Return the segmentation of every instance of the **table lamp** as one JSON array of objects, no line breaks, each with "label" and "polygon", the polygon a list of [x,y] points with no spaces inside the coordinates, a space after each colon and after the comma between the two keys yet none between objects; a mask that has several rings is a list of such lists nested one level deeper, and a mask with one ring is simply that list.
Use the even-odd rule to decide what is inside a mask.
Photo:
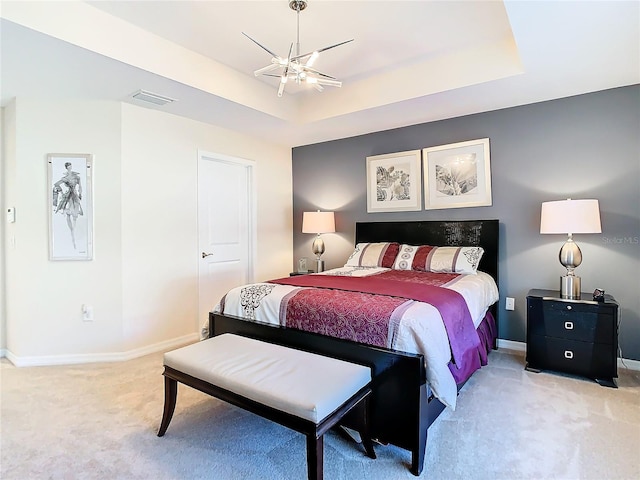
[{"label": "table lamp", "polygon": [[302,233],[315,233],[316,237],[313,242],[312,246],[312,250],[316,257],[316,271],[320,272],[324,271],[324,262],[321,257],[325,250],[325,245],[321,235],[323,233],[331,233],[335,232],[335,223],[334,212],[323,212],[319,211],[313,212],[303,212]]},{"label": "table lamp", "polygon": [[559,253],[559,261],[567,270],[566,275],[560,277],[560,292],[561,298],[572,299],[579,299],[581,290],[581,278],[575,275],[574,270],[582,263],[582,254],[578,246],[573,240],[573,234],[590,233],[601,233],[601,226],[598,200],[592,199],[574,200],[569,199],[557,201],[543,202],[541,211],[540,234],[567,234],[568,238]]}]

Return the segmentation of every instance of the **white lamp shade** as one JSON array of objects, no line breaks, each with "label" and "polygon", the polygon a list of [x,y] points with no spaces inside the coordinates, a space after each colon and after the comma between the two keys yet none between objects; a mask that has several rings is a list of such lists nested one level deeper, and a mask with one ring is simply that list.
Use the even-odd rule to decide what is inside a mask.
[{"label": "white lamp shade", "polygon": [[317,234],[326,233],[331,233],[335,232],[335,221],[334,212],[322,212],[318,211],[316,212],[303,212],[302,233],[313,233]]},{"label": "white lamp shade", "polygon": [[542,202],[540,229],[540,234],[560,234],[601,233],[601,225],[599,207],[599,202],[595,199],[590,199],[574,200],[568,199],[566,200]]}]

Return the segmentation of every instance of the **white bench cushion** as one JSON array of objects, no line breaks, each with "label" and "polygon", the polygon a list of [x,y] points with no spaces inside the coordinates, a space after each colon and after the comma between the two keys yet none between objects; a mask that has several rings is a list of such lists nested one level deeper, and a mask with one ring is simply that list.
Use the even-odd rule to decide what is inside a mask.
[{"label": "white bench cushion", "polygon": [[231,334],[223,334],[164,354],[164,365],[270,407],[311,421],[318,424],[359,390],[371,381],[371,371],[368,367]]}]

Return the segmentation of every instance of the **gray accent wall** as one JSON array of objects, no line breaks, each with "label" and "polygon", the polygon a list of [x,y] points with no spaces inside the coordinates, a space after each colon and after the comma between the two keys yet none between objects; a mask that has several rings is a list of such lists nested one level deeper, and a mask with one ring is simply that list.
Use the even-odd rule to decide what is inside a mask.
[{"label": "gray accent wall", "polygon": [[[526,294],[532,288],[559,289],[559,278],[565,270],[558,261],[558,253],[566,238],[561,235],[540,235],[539,228],[541,202],[550,200],[594,198],[600,201],[602,234],[578,235],[573,236],[583,252],[583,263],[575,271],[582,279],[582,292],[590,292],[598,286],[613,295],[620,304],[620,343],[623,358],[640,359],[640,84],[595,93],[406,127],[323,143],[293,148],[294,269],[299,257],[308,257],[311,266],[314,257],[311,251],[312,235],[301,233],[302,212],[311,210],[336,211],[336,234],[324,234],[326,268],[342,266],[353,248],[355,221],[403,221],[455,219],[499,219],[501,234],[499,276],[499,335],[501,339],[524,342],[526,329]],[[366,156],[419,149],[486,137],[490,138],[492,191],[492,206],[393,213],[367,213]],[[506,311],[503,305],[505,296],[515,297],[515,311]]]}]

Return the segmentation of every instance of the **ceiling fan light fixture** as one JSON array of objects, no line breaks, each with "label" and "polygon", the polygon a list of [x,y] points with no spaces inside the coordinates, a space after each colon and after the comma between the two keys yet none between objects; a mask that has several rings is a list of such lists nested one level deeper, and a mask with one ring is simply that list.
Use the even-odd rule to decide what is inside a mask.
[{"label": "ceiling fan light fixture", "polygon": [[306,61],[306,66],[311,67],[315,61],[316,61],[319,56],[319,52],[318,51],[314,51],[307,62]]},{"label": "ceiling fan light fixture", "polygon": [[[299,15],[307,6],[307,0],[290,0],[289,7],[297,13],[297,22],[296,53],[292,56],[294,44],[292,43],[287,57],[281,57],[277,55],[269,49],[242,31],[242,33],[253,42],[272,56],[270,65],[254,71],[254,76],[263,76],[280,77],[278,92],[278,97],[281,97],[284,92],[284,87],[290,78],[294,80],[296,84],[307,83],[311,84],[319,91],[323,91],[322,85],[337,87],[342,87],[342,82],[338,81],[333,77],[320,72],[312,68],[312,66],[322,52],[353,41],[352,39],[335,44],[303,54],[300,53]],[[278,75],[269,73],[279,68],[283,68],[282,72]]]},{"label": "ceiling fan light fixture", "polygon": [[342,86],[342,82],[340,81],[328,79],[321,78],[317,78],[316,81],[318,84],[326,86],[340,87]]}]

